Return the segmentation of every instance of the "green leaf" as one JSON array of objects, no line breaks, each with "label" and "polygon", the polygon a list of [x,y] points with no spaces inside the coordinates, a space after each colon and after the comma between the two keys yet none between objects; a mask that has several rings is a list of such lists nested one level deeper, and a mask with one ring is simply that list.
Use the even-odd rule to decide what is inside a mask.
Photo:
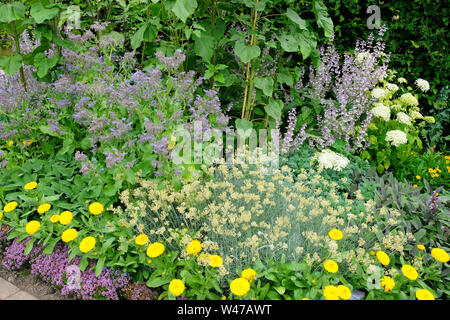
[{"label": "green leaf", "polygon": [[22,65],[22,56],[18,54],[13,54],[15,55],[12,55],[0,57],[0,66],[6,74],[6,75],[10,76],[14,74],[19,70]]},{"label": "green leaf", "polygon": [[301,18],[296,12],[289,8],[288,7],[286,14],[287,17],[292,21],[297,24],[300,28],[301,29],[306,30],[307,27],[306,22],[306,21]]},{"label": "green leaf", "polygon": [[147,282],[147,286],[151,288],[156,288],[164,285],[170,282],[170,280],[164,279],[160,277],[156,277],[153,279],[150,278]]},{"label": "green leaf", "polygon": [[130,40],[132,49],[135,50],[140,46],[144,38],[144,35],[147,25],[145,22],[131,38]]},{"label": "green leaf", "polygon": [[39,24],[45,21],[46,20],[54,18],[59,12],[59,8],[55,7],[48,9],[43,7],[41,3],[39,2],[35,2],[31,7],[30,14],[35,20]]},{"label": "green leaf", "polygon": [[301,31],[301,32],[298,39],[299,40],[300,50],[302,54],[303,59],[304,59],[308,58],[314,49],[316,48],[317,44],[315,35],[309,30]]},{"label": "green leaf", "polygon": [[100,274],[102,272],[105,261],[105,257],[104,255],[102,256],[98,259],[97,264],[95,270],[95,275],[98,277]]},{"label": "green leaf", "polygon": [[80,262],[79,267],[81,271],[83,271],[87,268],[88,264],[87,256],[83,256]]},{"label": "green leaf", "polygon": [[253,128],[253,124],[252,122],[247,120],[248,119],[237,119],[236,122],[236,128],[238,132],[238,134],[243,136],[247,136],[247,132]]},{"label": "green leaf", "polygon": [[204,61],[209,62],[210,62],[212,57],[214,53],[214,37],[206,32],[198,30],[193,31],[193,38],[195,42],[194,45],[194,50],[196,54],[196,55],[202,57]]},{"label": "green leaf", "polygon": [[260,54],[260,48],[257,46],[252,46],[246,45],[243,41],[239,40],[238,42],[237,40],[234,50],[235,54],[237,55],[244,64],[259,56]]},{"label": "green leaf", "polygon": [[186,22],[187,18],[193,14],[198,5],[196,0],[176,0],[171,10],[178,18],[184,22]]},{"label": "green leaf", "polygon": [[273,77],[265,77],[263,78],[255,78],[254,83],[256,88],[263,90],[264,95],[271,97],[272,95],[274,82],[272,78]]},{"label": "green leaf", "polygon": [[32,238],[28,243],[25,249],[24,255],[28,255],[31,251],[33,249],[33,245],[36,239],[34,238]]},{"label": "green leaf", "polygon": [[329,17],[326,6],[324,5],[322,0],[313,0],[313,11],[316,17],[317,24],[324,30],[324,33],[325,37],[329,38],[332,36],[333,32],[333,27],[334,27],[332,19]]},{"label": "green leaf", "polygon": [[269,116],[275,119],[280,119],[282,114],[283,104],[284,103],[280,100],[275,100],[271,98],[270,97],[269,103],[265,106],[265,110]]},{"label": "green leaf", "polygon": [[296,38],[292,35],[287,33],[283,33],[277,37],[283,50],[287,52],[297,52],[298,50],[298,43],[297,38]]},{"label": "green leaf", "polygon": [[24,5],[20,2],[15,2],[11,4],[6,4],[0,5],[0,22],[6,23],[10,23],[14,21],[19,19],[23,19],[25,16],[25,11],[26,9]]},{"label": "green leaf", "polygon": [[42,78],[43,77],[48,73],[48,70],[56,65],[58,61],[58,56],[56,55],[51,58],[47,58],[47,56],[42,52],[39,53],[34,56],[34,64],[33,64],[37,69],[37,73],[38,77]]},{"label": "green leaf", "polygon": [[47,245],[43,252],[45,254],[50,255],[52,253],[54,248],[57,243],[58,243],[59,239],[55,238],[51,240]]}]

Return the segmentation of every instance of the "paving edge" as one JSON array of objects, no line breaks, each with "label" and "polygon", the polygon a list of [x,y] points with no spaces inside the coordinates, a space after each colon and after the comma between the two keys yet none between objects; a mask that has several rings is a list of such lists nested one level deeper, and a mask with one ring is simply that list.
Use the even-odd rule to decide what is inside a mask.
[{"label": "paving edge", "polygon": [[0,278],[0,300],[38,300],[37,298],[26,292],[18,288],[14,285],[1,277]]}]

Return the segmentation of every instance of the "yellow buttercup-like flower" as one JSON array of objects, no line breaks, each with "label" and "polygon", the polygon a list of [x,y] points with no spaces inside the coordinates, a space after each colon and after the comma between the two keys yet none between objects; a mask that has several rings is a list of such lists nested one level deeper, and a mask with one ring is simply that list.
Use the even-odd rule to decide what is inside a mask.
[{"label": "yellow buttercup-like flower", "polygon": [[37,182],[35,181],[33,181],[28,183],[24,186],[25,191],[26,190],[32,190],[36,188],[37,186]]},{"label": "yellow buttercup-like flower", "polygon": [[411,280],[415,280],[418,278],[418,274],[416,269],[410,265],[403,265],[401,269],[403,274],[409,279]]},{"label": "yellow buttercup-like flower", "polygon": [[63,225],[67,225],[72,221],[73,217],[73,216],[72,212],[68,211],[65,211],[61,213],[59,217],[59,222]]},{"label": "yellow buttercup-like flower", "polygon": [[215,268],[220,266],[224,263],[223,262],[222,258],[218,255],[210,255],[209,258],[209,264],[210,266]]},{"label": "yellow buttercup-like flower", "polygon": [[136,237],[135,242],[138,245],[145,245],[149,240],[148,236],[145,234],[141,234]]},{"label": "yellow buttercup-like flower", "polygon": [[37,210],[39,214],[41,214],[47,212],[49,209],[50,211],[51,205],[47,203],[43,203],[45,204],[40,205]]},{"label": "yellow buttercup-like flower", "polygon": [[104,207],[101,203],[97,202],[95,202],[89,205],[89,209],[90,213],[94,215],[98,215],[102,213],[104,211]]},{"label": "yellow buttercup-like flower", "polygon": [[96,241],[94,237],[90,236],[88,236],[82,240],[79,246],[80,251],[84,253],[86,253],[90,251],[95,247]]},{"label": "yellow buttercup-like flower", "polygon": [[339,292],[336,286],[328,285],[327,287],[326,285],[323,291],[323,294],[326,300],[339,300]]},{"label": "yellow buttercup-like flower", "polygon": [[341,240],[343,238],[343,234],[340,230],[336,229],[331,229],[333,230],[330,230],[328,234],[331,239],[336,240]]},{"label": "yellow buttercup-like flower", "polygon": [[326,260],[323,264],[326,271],[330,272],[331,273],[336,273],[338,270],[338,265],[335,261],[331,260]]},{"label": "yellow buttercup-like flower", "polygon": [[385,288],[384,289],[385,292],[392,291],[393,287],[394,289],[395,284],[394,280],[390,277],[389,276],[385,276],[381,278],[380,281],[381,286]]},{"label": "yellow buttercup-like flower", "polygon": [[15,143],[11,140],[7,143],[8,147],[10,147]]},{"label": "yellow buttercup-like flower", "polygon": [[419,244],[418,246],[417,244],[417,248],[422,251],[426,249],[425,248],[424,245]]},{"label": "yellow buttercup-like flower", "polygon": [[338,295],[341,299],[346,300],[350,299],[351,297],[351,291],[347,286],[343,285],[338,285],[337,287]]},{"label": "yellow buttercup-like flower", "polygon": [[415,294],[417,299],[420,300],[435,300],[435,299],[432,293],[425,289],[418,289]]},{"label": "yellow buttercup-like flower", "polygon": [[192,240],[187,246],[186,249],[187,253],[196,256],[202,249],[202,245],[200,241],[196,240]]},{"label": "yellow buttercup-like flower", "polygon": [[173,279],[170,283],[168,288],[171,294],[175,296],[179,296],[180,295],[184,292],[185,288],[185,286],[182,280],[177,279]]},{"label": "yellow buttercup-like flower", "polygon": [[388,255],[384,252],[383,251],[379,251],[375,253],[378,261],[385,266],[386,266],[390,263],[390,259]]},{"label": "yellow buttercup-like flower", "polygon": [[78,233],[76,229],[71,228],[66,230],[62,233],[61,239],[66,243],[67,243],[74,240],[78,235]]},{"label": "yellow buttercup-like flower", "polygon": [[230,289],[233,294],[237,296],[244,296],[248,293],[250,289],[250,285],[249,281],[243,278],[236,278],[238,279],[234,279],[230,284]]},{"label": "yellow buttercup-like flower", "polygon": [[12,211],[17,207],[18,203],[14,201],[12,202],[10,202],[5,205],[3,209],[5,213],[11,212]]},{"label": "yellow buttercup-like flower", "polygon": [[146,253],[148,257],[153,258],[155,258],[159,256],[164,252],[165,248],[165,247],[162,243],[156,242],[148,246]]},{"label": "yellow buttercup-like flower", "polygon": [[431,255],[438,261],[444,263],[446,263],[450,260],[449,255],[447,252],[440,248],[433,248],[431,251]]},{"label": "yellow buttercup-like flower", "polygon": [[3,217],[3,212],[0,211],[0,221]]},{"label": "yellow buttercup-like flower", "polygon": [[59,220],[59,215],[52,215],[50,219],[51,222],[54,223],[58,222]]},{"label": "yellow buttercup-like flower", "polygon": [[39,221],[33,220],[29,222],[28,222],[25,229],[27,233],[27,234],[31,235],[35,233],[40,229],[40,225],[41,225]]},{"label": "yellow buttercup-like flower", "polygon": [[246,280],[250,282],[251,284],[253,280],[256,279],[256,275],[257,275],[256,271],[250,268],[246,268],[248,269],[243,270],[241,274],[241,278],[247,279]]}]

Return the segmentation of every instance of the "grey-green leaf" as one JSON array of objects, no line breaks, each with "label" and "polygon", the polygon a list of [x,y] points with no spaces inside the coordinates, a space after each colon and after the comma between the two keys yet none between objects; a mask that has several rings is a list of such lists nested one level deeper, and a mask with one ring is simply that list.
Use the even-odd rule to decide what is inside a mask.
[{"label": "grey-green leaf", "polygon": [[235,53],[240,59],[244,64],[259,56],[260,54],[260,48],[257,46],[250,46],[239,40],[236,44],[234,50]]},{"label": "grey-green leaf", "polygon": [[37,23],[41,23],[45,21],[46,20],[54,18],[59,12],[59,10],[57,7],[49,8],[51,9],[44,8],[40,2],[35,2],[31,7],[30,11],[30,15],[34,18]]},{"label": "grey-green leaf", "polygon": [[298,25],[302,30],[306,30],[307,26],[306,21],[299,16],[296,12],[289,8],[288,7],[286,14],[287,17],[292,21]]},{"label": "grey-green leaf", "polygon": [[263,78],[255,78],[254,83],[256,88],[263,90],[264,95],[271,97],[272,95],[274,82],[272,78],[273,77],[265,77]]},{"label": "grey-green leaf", "polygon": [[9,76],[13,75],[14,74],[19,70],[22,65],[22,56],[18,54],[13,54],[15,55],[11,55],[0,57],[0,68]]},{"label": "grey-green leaf", "polygon": [[329,38],[332,36],[333,32],[333,27],[334,27],[332,19],[330,18],[328,14],[327,9],[322,0],[313,0],[313,11],[316,17],[317,24],[324,30],[325,37]]},{"label": "grey-green leaf", "polygon": [[283,102],[279,100],[275,100],[271,98],[269,101],[269,103],[265,106],[265,110],[269,116],[275,119],[280,119],[282,114],[283,104]]},{"label": "grey-green leaf", "polygon": [[176,16],[184,22],[186,22],[187,18],[193,14],[198,5],[196,0],[176,0],[171,10]]}]

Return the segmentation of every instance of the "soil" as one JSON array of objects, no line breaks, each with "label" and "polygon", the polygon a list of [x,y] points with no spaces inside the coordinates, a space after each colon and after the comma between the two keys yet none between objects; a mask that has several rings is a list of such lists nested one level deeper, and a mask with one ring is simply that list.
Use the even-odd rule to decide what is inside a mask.
[{"label": "soil", "polygon": [[0,276],[4,279],[13,284],[20,289],[30,294],[40,300],[74,300],[71,298],[67,297],[60,294],[59,290],[52,285],[47,283],[35,276],[30,273],[30,270],[12,271],[7,270],[3,265],[3,258],[0,254]]}]

